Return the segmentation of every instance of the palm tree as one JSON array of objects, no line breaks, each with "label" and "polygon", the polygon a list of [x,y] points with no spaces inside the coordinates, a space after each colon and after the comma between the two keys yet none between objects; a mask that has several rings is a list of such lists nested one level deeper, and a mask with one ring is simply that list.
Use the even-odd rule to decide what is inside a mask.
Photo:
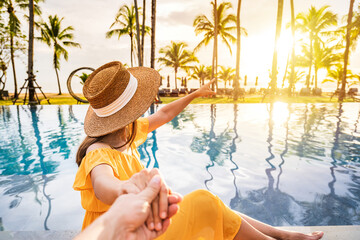
[{"label": "palm tree", "polygon": [[293,73],[293,77],[291,76],[291,72],[288,72],[286,75],[288,76],[286,77],[289,82],[292,81],[292,87],[291,92],[294,92],[295,90],[295,85],[299,82],[303,81],[305,77],[305,72],[299,70],[295,70],[294,75]]},{"label": "palm tree", "polygon": [[291,60],[291,70],[289,82],[288,95],[290,98],[292,95],[292,89],[294,88],[295,68],[296,61],[295,52],[295,16],[294,5],[294,1],[292,0],[290,0],[291,12],[291,22],[292,40]]},{"label": "palm tree", "polygon": [[[236,19],[235,15],[231,14],[227,14],[227,12],[232,6],[230,2],[222,2],[217,8],[216,15],[213,13],[211,21],[206,15],[200,15],[195,18],[193,25],[195,28],[195,35],[204,34],[203,40],[195,47],[195,51],[199,50],[203,46],[208,45],[211,40],[214,40],[214,49],[213,60],[214,64],[213,68],[216,76],[217,68],[216,48],[215,41],[215,29],[218,35],[228,48],[232,55],[232,52],[230,43],[236,43],[236,38],[231,34],[236,28]],[[246,29],[242,28],[241,29],[242,34],[247,35]],[[215,27],[215,20],[217,20],[217,27]],[[213,6],[215,5],[212,1]],[[214,73],[211,74],[214,76]]]},{"label": "palm tree", "polygon": [[168,67],[170,67],[174,68],[175,76],[175,86],[177,90],[177,73],[179,69],[184,69],[193,67],[188,65],[189,63],[198,62],[198,60],[194,53],[187,50],[186,47],[188,46],[186,43],[182,42],[177,42],[171,41],[171,44],[167,46],[160,49],[159,53],[164,55],[158,59],[158,63],[159,62]]},{"label": "palm tree", "polygon": [[225,90],[226,88],[227,82],[230,82],[233,78],[234,80],[234,75],[235,69],[230,67],[219,66],[221,67],[221,71],[219,73],[219,78],[224,81],[225,86]]},{"label": "palm tree", "polygon": [[[133,67],[133,58],[135,58],[136,45],[135,41],[136,35],[136,26],[135,22],[136,20],[135,13],[135,9],[134,5],[131,5],[130,7],[126,5],[122,5],[119,9],[115,17],[115,20],[110,27],[111,31],[110,29],[106,34],[106,38],[110,38],[114,36],[117,36],[119,40],[121,38],[120,37],[125,35],[129,35],[130,39],[130,49],[131,67]],[[150,28],[146,26],[145,28],[145,32],[148,33],[149,32]],[[120,28],[115,28],[113,27],[117,26]],[[139,12],[140,16],[143,13]]]},{"label": "palm tree", "polygon": [[84,85],[86,81],[90,74],[88,74],[84,72],[83,71],[81,75],[74,75],[78,77],[79,77],[81,81],[79,82],[83,85]]},{"label": "palm tree", "polygon": [[[25,38],[21,32],[21,23],[16,13],[17,8],[24,10],[28,8],[29,4],[29,0],[0,0],[0,6],[6,8],[9,17],[7,29],[10,37],[10,57],[11,61],[14,80],[14,98],[18,98],[17,83],[16,73],[15,66],[15,51],[22,48],[22,40]],[[40,15],[41,11],[37,3],[38,3],[44,0],[35,0],[34,11],[35,14]]]},{"label": "palm tree", "polygon": [[353,47],[355,46],[357,41],[360,36],[360,2],[358,6],[358,11],[356,12],[354,12],[352,27],[351,36],[351,43]]},{"label": "palm tree", "polygon": [[156,49],[155,41],[155,37],[156,19],[156,0],[152,0],[151,9],[151,45],[151,50],[150,63],[150,67],[155,69],[155,47]]},{"label": "palm tree", "polygon": [[275,45],[274,49],[272,65],[271,78],[271,83],[270,85],[272,94],[273,93],[275,93],[277,86],[277,56],[278,44],[278,40],[280,37],[282,20],[283,8],[283,0],[278,0],[277,20],[276,26],[275,41]]},{"label": "palm tree", "polygon": [[350,34],[352,26],[353,9],[354,1],[355,0],[350,0],[350,4],[347,22],[346,41],[346,46],[344,56],[344,67],[342,79],[342,84],[340,92],[338,101],[341,102],[342,102],[345,96],[346,79],[347,75],[347,68],[349,55],[350,41]]},{"label": "palm tree", "polygon": [[206,70],[206,69],[205,65],[199,65],[201,66],[196,66],[194,67],[193,72],[191,76],[191,78],[193,78],[199,80],[199,86],[200,88],[203,84],[204,86],[204,82],[208,74]]},{"label": "palm tree", "polygon": [[117,36],[119,40],[121,36],[125,35],[129,35],[130,39],[130,51],[131,67],[133,67],[133,54],[135,46],[134,44],[135,18],[135,9],[134,5],[131,5],[130,7],[126,5],[122,5],[119,9],[116,15],[115,20],[112,24],[111,23],[110,29],[114,27],[115,25],[119,25],[119,28],[113,29],[106,32],[106,38],[110,38],[115,35],[116,36]]},{"label": "palm tree", "polygon": [[142,65],[140,66],[143,66],[144,62],[144,42],[145,34],[145,30],[144,25],[145,27],[146,13],[146,0],[143,0],[143,13],[142,17],[141,34],[141,53]]},{"label": "palm tree", "polygon": [[314,59],[313,54],[314,56],[314,44],[320,44],[321,40],[320,35],[326,28],[337,25],[337,15],[328,10],[329,6],[325,5],[319,9],[317,9],[312,5],[307,13],[299,13],[296,18],[297,22],[296,25],[296,29],[300,30],[301,32],[309,34],[309,66],[308,64],[309,69],[307,78],[310,79],[311,75],[311,71]]},{"label": "palm tree", "polygon": [[209,81],[213,79],[214,75],[213,77],[213,68],[210,64],[210,66],[207,66],[205,70],[206,71],[206,75],[205,80],[209,80]]},{"label": "palm tree", "polygon": [[65,47],[80,47],[82,46],[78,43],[71,41],[74,37],[73,33],[74,29],[72,26],[64,27],[63,29],[61,23],[64,18],[59,19],[57,15],[53,16],[49,15],[48,19],[49,23],[44,22],[40,23],[41,29],[41,37],[37,39],[46,43],[49,47],[53,47],[53,60],[54,68],[56,73],[58,86],[59,90],[59,95],[62,95],[61,90],[59,77],[58,72],[60,68],[60,59],[62,55],[67,62],[68,58],[68,53]]},{"label": "palm tree", "polygon": [[[329,69],[327,74],[327,78],[325,78],[322,82],[322,83],[331,82],[335,82],[337,85],[336,89],[339,89],[340,83],[341,83],[344,70],[342,64],[337,64],[335,69]],[[357,76],[353,75],[352,71],[348,69],[347,72],[347,79],[352,79],[356,77]]]},{"label": "palm tree", "polygon": [[339,49],[337,45],[331,47],[327,47],[323,46],[323,48],[321,44],[314,44],[314,62],[315,82],[315,88],[318,88],[318,70],[322,68],[330,69],[333,66],[340,62],[341,59],[343,54],[335,53],[335,51]]},{"label": "palm tree", "polygon": [[137,0],[134,0],[135,11],[136,29],[136,35],[138,51],[138,60],[139,66],[143,66],[143,62],[141,50],[142,49],[140,39],[140,34],[139,17],[139,9],[137,4]]},{"label": "palm tree", "polygon": [[33,73],[33,60],[34,44],[33,46],[34,38],[34,2],[33,0],[29,0],[29,6],[28,4],[29,10],[29,32],[28,53],[28,72],[27,70],[28,76],[29,96],[29,102],[30,104],[34,104],[36,103],[40,104],[40,102],[35,100],[35,92],[34,85],[33,81],[35,80]]},{"label": "palm tree", "polygon": [[233,82],[234,92],[234,100],[237,102],[240,89],[239,79],[240,77],[240,59],[241,41],[241,35],[240,18],[241,4],[241,0],[238,0],[238,5],[237,9],[236,22],[237,38],[236,45],[237,43],[236,60],[236,70],[235,77]]}]

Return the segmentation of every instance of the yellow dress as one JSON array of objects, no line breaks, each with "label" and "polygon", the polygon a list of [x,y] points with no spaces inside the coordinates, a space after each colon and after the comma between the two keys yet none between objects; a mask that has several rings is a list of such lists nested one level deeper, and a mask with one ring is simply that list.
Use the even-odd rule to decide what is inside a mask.
[{"label": "yellow dress", "polygon": [[[212,240],[233,239],[239,229],[241,224],[241,220],[240,216],[227,207],[218,197],[205,190],[197,190],[185,196],[183,200],[180,204],[180,210],[172,219],[172,223],[166,232],[157,239],[175,239],[186,240],[191,239]],[[98,217],[109,209],[110,205],[105,204],[96,198],[92,185],[90,177],[90,173],[93,168],[100,164],[107,164],[111,166],[114,172],[114,176],[120,180],[127,180],[134,174],[142,170],[145,167],[139,162],[140,157],[136,148],[146,140],[148,128],[148,122],[147,118],[141,118],[137,120],[137,130],[135,139],[132,145],[130,146],[132,155],[126,154],[110,148],[101,148],[91,151],[84,157],[76,175],[73,188],[81,193],[81,202],[82,206],[86,211],[83,223],[83,229],[89,225]]]}]

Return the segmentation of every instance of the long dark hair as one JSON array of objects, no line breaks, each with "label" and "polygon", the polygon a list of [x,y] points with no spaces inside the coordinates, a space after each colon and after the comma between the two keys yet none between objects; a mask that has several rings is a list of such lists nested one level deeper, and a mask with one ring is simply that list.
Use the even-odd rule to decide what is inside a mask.
[{"label": "long dark hair", "polygon": [[[77,151],[76,158],[76,162],[79,167],[81,163],[83,158],[85,157],[88,147],[97,142],[101,142],[103,138],[108,135],[103,135],[105,136],[96,137],[92,137],[86,136],[82,143],[80,145]],[[126,142],[122,145],[115,148],[120,148],[126,146],[126,145],[131,146],[131,145],[134,141],[136,136],[137,126],[137,124],[135,120],[133,123],[117,131],[123,131],[127,129],[129,130],[129,133]]]}]

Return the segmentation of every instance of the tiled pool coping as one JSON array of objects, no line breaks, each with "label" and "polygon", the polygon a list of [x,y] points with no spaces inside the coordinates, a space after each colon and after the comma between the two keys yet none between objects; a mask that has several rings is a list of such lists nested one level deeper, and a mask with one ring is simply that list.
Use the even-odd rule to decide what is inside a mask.
[{"label": "tiled pool coping", "polygon": [[[297,231],[305,233],[316,231],[323,231],[325,234],[322,240],[351,240],[360,239],[360,225],[352,225],[350,226],[317,226],[303,227],[299,226],[291,227],[279,227],[279,228],[293,231]],[[79,231],[21,231],[17,232],[13,231],[2,231],[0,234],[0,240],[10,240],[14,239],[19,240],[45,239],[60,240],[64,240],[71,239],[77,235]]]}]

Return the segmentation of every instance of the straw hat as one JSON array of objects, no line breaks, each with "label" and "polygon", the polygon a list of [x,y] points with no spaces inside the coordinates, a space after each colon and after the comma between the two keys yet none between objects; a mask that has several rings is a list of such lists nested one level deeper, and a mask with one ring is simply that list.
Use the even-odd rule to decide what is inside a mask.
[{"label": "straw hat", "polygon": [[131,123],[144,114],[153,102],[158,91],[160,83],[160,76],[158,72],[151,68],[143,67],[125,68],[121,62],[115,61],[106,64],[95,70],[87,79],[83,88],[83,93],[90,105],[86,115],[84,125],[85,133],[91,137],[99,137],[111,133],[124,127]]}]

